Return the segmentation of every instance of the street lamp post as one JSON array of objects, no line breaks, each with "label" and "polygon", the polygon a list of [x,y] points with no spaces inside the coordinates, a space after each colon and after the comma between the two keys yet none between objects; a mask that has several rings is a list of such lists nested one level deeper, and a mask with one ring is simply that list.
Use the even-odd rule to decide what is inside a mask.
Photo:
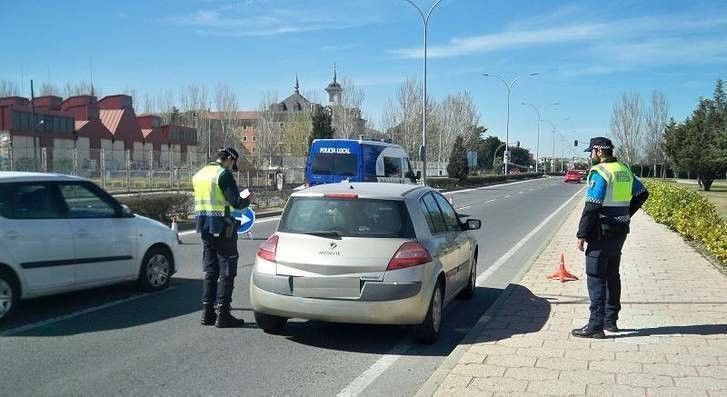
[{"label": "street lamp post", "polygon": [[551,172],[555,172],[555,140],[556,128],[555,124],[547,120],[542,120],[540,121],[548,123],[552,128],[553,140],[553,148],[551,162]]},{"label": "street lamp post", "polygon": [[[537,120],[537,132],[536,155],[536,161],[535,172],[538,173],[539,159],[540,133],[540,125],[542,121],[541,113],[539,109],[534,105],[530,103],[522,102],[521,104],[524,106],[529,106],[533,108],[536,112],[538,117]],[[548,106],[557,106],[561,104],[558,102],[548,104]]]},{"label": "street lamp post", "polygon": [[493,154],[493,171],[495,171],[495,162],[497,154],[500,148],[506,145],[504,142],[503,144],[497,147]]},{"label": "street lamp post", "polygon": [[442,0],[437,0],[425,15],[421,8],[411,0],[405,0],[417,10],[422,19],[424,35],[423,70],[423,87],[422,130],[422,145],[420,149],[420,157],[422,161],[422,183],[426,186],[427,170],[427,161],[426,157],[427,135],[426,136],[427,125],[427,45],[428,25],[429,19],[433,11]]},{"label": "street lamp post", "polygon": [[[506,147],[505,151],[503,155],[503,161],[505,165],[504,172],[507,176],[508,172],[509,148],[509,132],[510,110],[510,100],[511,90],[514,85],[521,76],[517,76],[512,80],[509,83],[500,77],[496,75],[488,73],[482,73],[483,76],[488,77],[493,77],[497,79],[502,82],[506,89],[507,95],[507,107],[506,130]],[[535,76],[540,73],[531,73],[527,76]]]}]

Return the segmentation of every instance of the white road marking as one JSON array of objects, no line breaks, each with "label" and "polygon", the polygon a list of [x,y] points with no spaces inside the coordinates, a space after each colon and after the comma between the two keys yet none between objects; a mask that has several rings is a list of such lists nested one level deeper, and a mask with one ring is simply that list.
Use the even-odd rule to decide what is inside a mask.
[{"label": "white road marking", "polygon": [[[385,354],[378,360],[337,394],[338,397],[354,397],[360,394],[399,359],[403,355],[411,345],[402,341],[394,347],[389,353]],[[481,286],[483,282],[505,263],[519,249],[577,196],[581,189],[570,198],[550,215],[534,229],[500,258],[489,268],[477,278],[477,285]]]},{"label": "white road marking", "polygon": [[[271,222],[280,220],[280,216],[275,217],[267,218],[256,220],[255,224]],[[197,232],[194,230],[190,230],[188,231],[184,231],[179,233],[180,236],[195,234]]]},{"label": "white road marking", "polygon": [[468,208],[473,206],[474,204],[465,206],[461,207],[455,209],[457,210],[460,210]]},{"label": "white road marking", "polygon": [[524,194],[525,192],[526,191],[522,191],[518,192],[518,194]]},{"label": "white road marking", "polygon": [[477,277],[476,284],[481,287],[486,280],[501,267],[521,248],[552,219],[576,197],[580,194],[583,189],[582,187],[564,203],[546,218],[537,226],[526,235],[508,251],[503,255],[491,266]]},{"label": "white road marking", "polygon": [[362,392],[375,380],[400,358],[402,354],[408,350],[411,346],[411,344],[402,342],[393,347],[390,352],[384,355],[353,381],[337,394],[337,397],[350,397],[357,396]]},{"label": "white road marking", "polygon": [[446,194],[450,194],[450,195],[470,192],[475,191],[491,189],[496,188],[529,182],[542,180],[540,177],[535,179],[530,179],[519,181],[502,184],[498,184],[489,186],[474,188],[443,193]]},{"label": "white road marking", "polygon": [[75,312],[41,321],[10,329],[0,333],[1,337],[9,336],[25,332],[34,329],[84,315],[129,302],[153,295],[159,294],[165,292],[175,289],[176,287],[173,286],[161,291],[150,293],[145,293],[138,295],[96,306],[88,308]]},{"label": "white road marking", "polygon": [[509,194],[505,196],[503,197],[505,198],[509,198],[513,195]]},{"label": "white road marking", "polygon": [[490,203],[496,201],[496,199],[492,199],[485,202],[486,203]]}]

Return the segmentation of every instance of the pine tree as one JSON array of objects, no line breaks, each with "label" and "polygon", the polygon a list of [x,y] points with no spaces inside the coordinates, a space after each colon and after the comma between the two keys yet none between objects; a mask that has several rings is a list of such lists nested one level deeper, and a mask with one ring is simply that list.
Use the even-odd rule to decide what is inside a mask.
[{"label": "pine tree", "polygon": [[467,179],[468,170],[466,150],[462,136],[458,136],[456,139],[450,155],[449,163],[447,167],[447,171],[450,178],[455,178],[461,180]]},{"label": "pine tree", "polygon": [[312,119],[312,130],[308,140],[309,148],[314,139],[330,139],[334,137],[335,129],[332,125],[332,118],[329,112],[319,108],[314,113]]}]

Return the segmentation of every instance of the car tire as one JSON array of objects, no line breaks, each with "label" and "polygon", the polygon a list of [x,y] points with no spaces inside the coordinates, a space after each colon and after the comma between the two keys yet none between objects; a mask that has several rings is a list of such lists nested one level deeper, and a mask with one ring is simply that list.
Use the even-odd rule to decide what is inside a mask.
[{"label": "car tire", "polygon": [[288,318],[262,313],[254,310],[254,317],[258,327],[266,333],[273,334],[279,334],[284,331]]},{"label": "car tire", "polygon": [[442,283],[438,282],[434,288],[425,320],[420,324],[413,327],[413,337],[417,342],[425,344],[432,344],[436,342],[440,333],[443,310],[443,292]]},{"label": "car tire", "polygon": [[0,270],[0,324],[10,318],[18,305],[20,294],[19,286],[17,281],[13,274],[5,270]]},{"label": "car tire", "polygon": [[160,247],[152,247],[143,258],[139,274],[138,282],[139,286],[142,291],[151,292],[160,291],[168,287],[171,281],[172,267],[172,259],[169,251]]},{"label": "car tire", "polygon": [[473,256],[472,261],[472,265],[469,277],[468,284],[459,294],[459,298],[464,299],[471,299],[474,295],[476,288],[477,270],[477,258]]}]

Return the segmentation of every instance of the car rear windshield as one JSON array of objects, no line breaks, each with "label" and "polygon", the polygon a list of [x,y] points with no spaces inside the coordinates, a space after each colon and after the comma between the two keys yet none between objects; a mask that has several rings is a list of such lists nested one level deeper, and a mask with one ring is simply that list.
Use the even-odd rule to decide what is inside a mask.
[{"label": "car rear windshield", "polygon": [[278,228],[279,232],[307,234],[330,234],[340,237],[401,238],[414,238],[415,236],[408,212],[403,201],[372,199],[347,199],[316,197],[294,197],[289,200]]},{"label": "car rear windshield", "polygon": [[312,173],[318,175],[329,175],[352,176],[356,175],[357,156],[354,154],[319,153],[315,155],[312,166]]}]

